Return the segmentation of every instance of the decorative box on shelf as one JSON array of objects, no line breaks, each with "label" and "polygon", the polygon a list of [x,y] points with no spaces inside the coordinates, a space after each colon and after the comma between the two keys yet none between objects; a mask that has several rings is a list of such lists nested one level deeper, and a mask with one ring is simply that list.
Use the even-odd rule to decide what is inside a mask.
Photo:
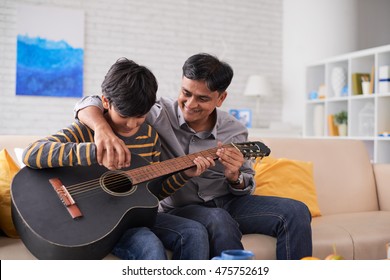
[{"label": "decorative box on shelf", "polygon": [[379,67],[379,81],[378,92],[381,93],[386,93],[390,92],[390,66],[388,65],[383,65]]}]

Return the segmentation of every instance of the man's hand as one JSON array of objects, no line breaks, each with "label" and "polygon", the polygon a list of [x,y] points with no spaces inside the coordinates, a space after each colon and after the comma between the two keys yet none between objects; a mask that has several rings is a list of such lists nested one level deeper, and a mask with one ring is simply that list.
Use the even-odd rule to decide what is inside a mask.
[{"label": "man's hand", "polygon": [[189,177],[193,177],[201,175],[202,173],[210,167],[213,166],[215,166],[215,164],[214,160],[210,157],[205,158],[200,156],[196,158],[193,161],[196,166],[187,170],[184,171],[185,175]]},{"label": "man's hand", "polygon": [[98,107],[93,106],[89,106],[78,111],[78,119],[85,124],[94,130],[94,139],[96,146],[96,150],[97,162],[102,165],[111,170],[119,169],[130,166],[131,155],[130,152],[122,140],[117,137],[112,130],[111,126],[107,122],[102,112]]},{"label": "man's hand", "polygon": [[115,135],[109,125],[104,124],[99,126],[95,127],[95,133],[94,138],[97,149],[96,153],[97,157],[97,160],[100,165],[104,165],[107,169],[114,170],[119,169],[130,166],[131,154],[129,150],[126,146],[124,142]]},{"label": "man's hand", "polygon": [[218,143],[219,148],[216,153],[219,158],[219,160],[223,165],[225,168],[225,176],[228,180],[233,182],[237,180],[239,176],[239,170],[243,164],[244,162],[244,158],[242,153],[237,149],[233,147],[225,148],[222,147],[222,143]]}]

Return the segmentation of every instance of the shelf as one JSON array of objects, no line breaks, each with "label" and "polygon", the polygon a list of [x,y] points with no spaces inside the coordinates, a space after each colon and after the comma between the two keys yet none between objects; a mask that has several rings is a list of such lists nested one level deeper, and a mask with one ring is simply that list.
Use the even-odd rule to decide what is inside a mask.
[{"label": "shelf", "polygon": [[[385,132],[390,133],[390,92],[379,92],[379,69],[383,66],[390,66],[390,45],[364,50],[326,59],[306,66],[306,86],[305,117],[303,128],[303,135],[310,138],[341,139],[355,139],[362,140],[366,146],[372,162],[381,163],[390,163],[390,137],[382,137],[378,134]],[[347,136],[331,136],[338,132],[331,118],[341,111],[346,111],[348,116]],[[364,86],[360,81],[368,81]]]}]

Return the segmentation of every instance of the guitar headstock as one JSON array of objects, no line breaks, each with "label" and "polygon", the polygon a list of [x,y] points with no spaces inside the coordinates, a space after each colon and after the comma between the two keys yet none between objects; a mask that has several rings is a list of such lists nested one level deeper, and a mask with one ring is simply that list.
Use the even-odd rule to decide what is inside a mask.
[{"label": "guitar headstock", "polygon": [[256,142],[254,142],[232,143],[232,145],[238,149],[243,154],[244,158],[249,159],[257,158],[258,157],[262,158],[269,155],[271,151],[270,150],[265,144],[259,141],[255,141]]}]

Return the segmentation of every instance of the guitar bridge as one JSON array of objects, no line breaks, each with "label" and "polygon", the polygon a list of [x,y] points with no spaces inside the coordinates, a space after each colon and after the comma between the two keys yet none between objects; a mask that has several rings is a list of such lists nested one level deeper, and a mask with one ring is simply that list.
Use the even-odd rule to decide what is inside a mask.
[{"label": "guitar bridge", "polygon": [[49,179],[49,181],[53,187],[57,194],[60,199],[68,211],[70,215],[74,220],[83,216],[80,210],[72,197],[66,188],[62,183],[59,178],[51,178],[53,179]]}]

